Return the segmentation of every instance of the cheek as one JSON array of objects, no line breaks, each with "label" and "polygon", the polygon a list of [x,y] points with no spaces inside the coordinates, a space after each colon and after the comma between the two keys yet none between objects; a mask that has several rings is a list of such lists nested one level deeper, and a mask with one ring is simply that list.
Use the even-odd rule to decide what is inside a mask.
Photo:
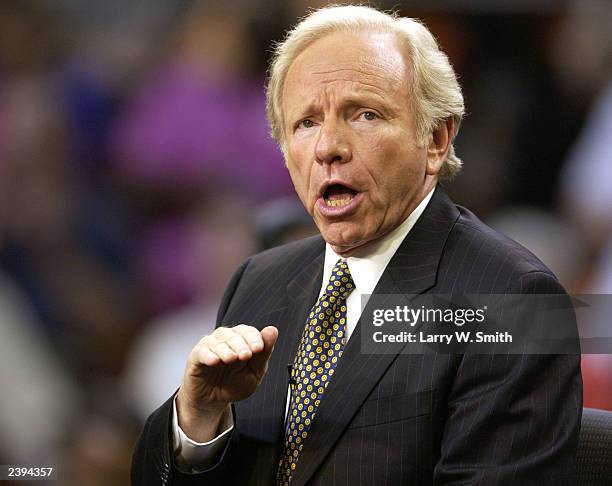
[{"label": "cheek", "polygon": [[288,161],[287,163],[287,167],[296,192],[305,206],[307,206],[307,201],[310,175],[310,171],[308,167]]},{"label": "cheek", "polygon": [[414,191],[422,182],[425,176],[426,162],[426,154],[424,150],[408,147],[401,143],[380,143],[371,146],[369,152],[373,157],[369,159],[376,162],[370,169],[371,176],[374,180],[375,193],[373,197],[386,206],[396,203],[401,204],[405,197]]}]

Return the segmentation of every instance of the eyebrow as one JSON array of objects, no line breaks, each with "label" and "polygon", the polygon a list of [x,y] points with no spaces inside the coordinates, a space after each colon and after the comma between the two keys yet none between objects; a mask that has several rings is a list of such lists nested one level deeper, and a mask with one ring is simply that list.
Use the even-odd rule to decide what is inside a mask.
[{"label": "eyebrow", "polygon": [[[352,108],[357,107],[366,107],[372,103],[372,108],[391,116],[396,114],[396,110],[386,102],[382,96],[372,91],[368,90],[358,94],[353,92],[342,98],[340,106]],[[310,102],[309,104],[298,110],[288,112],[289,117],[287,121],[293,122],[304,118],[309,114],[318,110],[318,103]]]}]

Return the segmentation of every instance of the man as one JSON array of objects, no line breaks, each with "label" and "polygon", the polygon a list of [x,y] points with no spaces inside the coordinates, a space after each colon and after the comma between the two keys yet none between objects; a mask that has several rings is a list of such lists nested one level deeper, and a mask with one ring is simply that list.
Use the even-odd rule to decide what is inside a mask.
[{"label": "man", "polygon": [[581,415],[581,384],[578,355],[370,354],[361,353],[360,298],[361,294],[528,293],[563,291],[553,274],[528,251],[484,225],[470,212],[452,203],[437,182],[452,177],[462,165],[451,146],[464,110],[461,92],[450,64],[427,29],[415,20],[396,18],[367,7],[346,6],[322,9],[305,18],[277,48],[268,89],[268,111],[273,133],[282,148],[296,191],[323,235],[273,249],[251,258],[236,271],[220,306],[217,330],[193,347],[179,392],[149,417],[133,458],[133,484],[172,484],[551,484],[563,481],[571,471]]}]

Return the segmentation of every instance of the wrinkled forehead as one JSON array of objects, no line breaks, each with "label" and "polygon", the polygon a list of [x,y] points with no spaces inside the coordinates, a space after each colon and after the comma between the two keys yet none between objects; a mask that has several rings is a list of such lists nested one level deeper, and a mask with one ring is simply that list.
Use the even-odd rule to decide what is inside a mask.
[{"label": "wrinkled forehead", "polygon": [[339,32],[330,34],[315,41],[298,55],[289,68],[283,87],[283,98],[285,107],[308,92],[334,84],[349,83],[355,89],[370,90],[388,94],[392,96],[407,88],[410,78],[409,63],[394,35],[390,33],[378,33],[374,32],[360,33]]}]

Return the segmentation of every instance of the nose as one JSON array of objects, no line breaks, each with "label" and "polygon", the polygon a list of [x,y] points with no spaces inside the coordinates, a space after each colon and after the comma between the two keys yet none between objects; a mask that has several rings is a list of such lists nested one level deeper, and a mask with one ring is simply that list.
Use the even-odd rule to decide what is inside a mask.
[{"label": "nose", "polygon": [[315,155],[317,162],[322,164],[345,163],[349,161],[352,155],[347,132],[340,122],[326,120],[322,125],[319,131],[315,149]]}]

